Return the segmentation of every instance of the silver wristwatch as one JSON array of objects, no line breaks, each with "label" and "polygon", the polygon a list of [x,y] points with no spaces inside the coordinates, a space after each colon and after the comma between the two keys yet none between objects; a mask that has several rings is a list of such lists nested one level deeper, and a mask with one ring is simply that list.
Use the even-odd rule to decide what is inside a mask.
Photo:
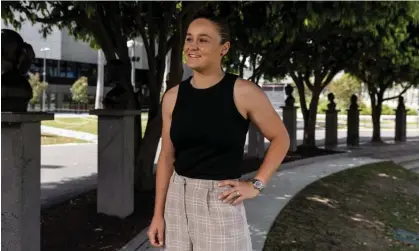
[{"label": "silver wristwatch", "polygon": [[252,179],[247,180],[252,184],[255,189],[259,190],[260,194],[262,192],[265,187],[265,186],[261,180],[256,179],[252,178]]}]

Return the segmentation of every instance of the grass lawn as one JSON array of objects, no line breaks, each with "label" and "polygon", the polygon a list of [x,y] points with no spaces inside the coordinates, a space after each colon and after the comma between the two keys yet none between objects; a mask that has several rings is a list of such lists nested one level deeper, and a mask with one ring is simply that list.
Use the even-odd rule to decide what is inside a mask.
[{"label": "grass lawn", "polygon": [[[409,171],[391,162],[373,164],[347,170],[324,178],[308,186],[289,202],[277,218],[268,235],[265,246],[264,251],[284,250],[307,251],[344,251],[398,251],[419,250],[419,175]],[[398,238],[393,231],[397,229],[401,229],[410,233],[412,237]],[[413,244],[415,238],[417,244]]]},{"label": "grass lawn", "polygon": [[42,134],[41,137],[41,145],[63,144],[70,143],[88,143],[88,141],[81,140],[72,138],[57,136],[58,135]]},{"label": "grass lawn", "polygon": [[[84,132],[93,134],[97,134],[97,117],[93,116],[88,116],[90,117],[80,117],[62,118],[58,117],[54,120],[48,121],[44,121],[43,120],[42,125],[54,127],[71,130]],[[143,130],[144,130],[147,124],[147,120],[143,118],[142,121],[142,126]]]}]

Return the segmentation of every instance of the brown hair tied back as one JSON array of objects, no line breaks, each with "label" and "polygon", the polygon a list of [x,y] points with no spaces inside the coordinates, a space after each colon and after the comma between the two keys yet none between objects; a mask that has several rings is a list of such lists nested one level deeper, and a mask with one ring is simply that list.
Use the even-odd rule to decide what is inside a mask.
[{"label": "brown hair tied back", "polygon": [[216,25],[220,36],[221,38],[221,44],[223,44],[226,42],[230,41],[230,29],[227,20],[224,19],[207,13],[200,13],[196,15],[193,20],[200,19],[206,19],[210,21]]}]

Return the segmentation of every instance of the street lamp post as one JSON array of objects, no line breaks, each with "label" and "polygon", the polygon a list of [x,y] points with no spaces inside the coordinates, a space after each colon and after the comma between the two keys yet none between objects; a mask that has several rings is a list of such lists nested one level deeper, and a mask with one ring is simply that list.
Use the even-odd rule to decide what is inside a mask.
[{"label": "street lamp post", "polygon": [[103,108],[102,103],[104,87],[104,68],[102,56],[102,49],[98,50],[98,60],[97,65],[98,63],[97,76],[97,81],[96,94],[95,105],[95,109],[99,109]]},{"label": "street lamp post", "polygon": [[[46,83],[46,55],[47,51],[50,51],[50,48],[46,47],[40,49],[41,52],[44,52],[43,67],[43,82]],[[45,111],[46,109],[46,92],[44,88],[42,95],[42,111]]]}]

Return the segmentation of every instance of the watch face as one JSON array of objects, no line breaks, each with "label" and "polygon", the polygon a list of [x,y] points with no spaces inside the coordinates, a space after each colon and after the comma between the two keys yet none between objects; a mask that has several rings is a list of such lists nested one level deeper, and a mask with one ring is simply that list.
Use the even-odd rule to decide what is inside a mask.
[{"label": "watch face", "polygon": [[262,182],[257,180],[257,181],[254,182],[255,187],[257,187],[259,189],[263,187],[263,183]]}]

